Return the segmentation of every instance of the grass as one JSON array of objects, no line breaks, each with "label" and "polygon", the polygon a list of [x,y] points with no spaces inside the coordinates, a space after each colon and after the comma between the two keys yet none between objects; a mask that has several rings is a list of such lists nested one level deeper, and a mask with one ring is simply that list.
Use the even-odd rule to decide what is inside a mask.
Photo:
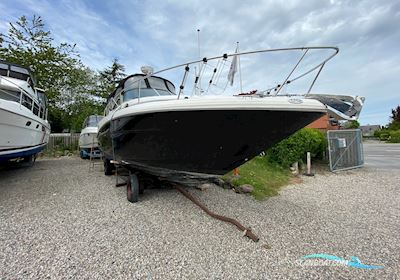
[{"label": "grass", "polygon": [[50,157],[57,157],[64,156],[70,154],[80,155],[76,145],[70,146],[56,145],[58,146],[53,147],[53,149],[45,149],[42,153],[43,156]]},{"label": "grass", "polygon": [[235,187],[244,184],[251,184],[254,188],[251,194],[258,200],[277,195],[280,188],[288,184],[291,177],[290,171],[274,163],[269,162],[266,157],[258,156],[239,167],[239,176],[235,178],[232,171],[224,176],[224,180],[229,180]]}]

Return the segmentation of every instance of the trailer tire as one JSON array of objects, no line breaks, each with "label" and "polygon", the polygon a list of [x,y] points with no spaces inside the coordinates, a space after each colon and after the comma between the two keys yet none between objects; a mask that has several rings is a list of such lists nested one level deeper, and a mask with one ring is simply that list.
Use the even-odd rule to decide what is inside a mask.
[{"label": "trailer tire", "polygon": [[134,174],[130,174],[127,184],[127,198],[129,202],[133,203],[138,202],[139,193],[139,189],[140,189],[138,177]]}]

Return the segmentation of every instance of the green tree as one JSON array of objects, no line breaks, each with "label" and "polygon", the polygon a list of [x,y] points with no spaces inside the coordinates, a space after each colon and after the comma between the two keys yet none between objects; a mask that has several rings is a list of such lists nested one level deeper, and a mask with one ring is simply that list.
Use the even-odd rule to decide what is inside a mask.
[{"label": "green tree", "polygon": [[392,115],[391,117],[393,121],[395,121],[400,122],[400,106],[398,106],[394,109],[392,109]]},{"label": "green tree", "polygon": [[345,128],[348,129],[356,129],[360,127],[360,123],[356,120],[351,120],[353,121],[347,121],[345,124]]},{"label": "green tree", "polygon": [[34,15],[32,19],[28,20],[25,16],[21,16],[15,23],[10,23],[10,27],[7,34],[0,33],[0,57],[5,60],[22,65],[31,69],[37,81],[38,86],[45,89],[51,105],[53,105],[54,97],[56,97],[63,86],[71,82],[70,76],[74,71],[78,70],[83,66],[79,59],[79,55],[75,50],[75,45],[64,43],[54,46],[50,31],[46,31],[44,23],[41,17]]},{"label": "green tree", "polygon": [[[75,44],[63,43],[56,45],[50,31],[45,29],[45,25],[41,17],[34,15],[32,19],[28,20],[25,16],[21,16],[15,23],[11,23],[7,34],[0,33],[0,59],[30,68],[36,78],[38,87],[45,89],[49,102],[49,120],[52,126],[52,130],[58,132],[63,129],[72,129],[72,119],[78,114],[75,112],[84,112],[84,106],[91,106],[92,101],[96,109],[99,102],[92,96],[99,96],[98,91],[98,79],[95,73],[83,65],[81,61],[78,53],[75,49]],[[80,110],[75,108],[81,104]]]},{"label": "green tree", "polygon": [[117,58],[114,58],[112,65],[99,72],[100,83],[99,86],[99,95],[105,98],[114,90],[116,86],[119,81],[126,77],[125,70],[125,66],[120,63],[119,63]]},{"label": "green tree", "polygon": [[392,121],[391,122],[388,126],[389,129],[392,130],[400,130],[400,106],[395,107],[397,108],[392,109],[392,113],[391,117],[390,117]]}]

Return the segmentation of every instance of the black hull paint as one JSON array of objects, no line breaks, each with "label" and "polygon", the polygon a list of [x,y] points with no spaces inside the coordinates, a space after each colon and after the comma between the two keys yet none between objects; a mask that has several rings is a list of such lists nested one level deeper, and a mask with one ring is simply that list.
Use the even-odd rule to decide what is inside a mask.
[{"label": "black hull paint", "polygon": [[114,144],[114,155],[116,160],[127,162],[129,167],[162,176],[157,170],[171,170],[222,175],[239,166],[248,160],[322,116],[322,112],[232,110],[205,110],[203,111],[178,111],[154,113],[120,118],[112,121],[111,126],[106,125],[102,127],[99,136],[100,145],[107,158],[113,158],[112,143]]}]

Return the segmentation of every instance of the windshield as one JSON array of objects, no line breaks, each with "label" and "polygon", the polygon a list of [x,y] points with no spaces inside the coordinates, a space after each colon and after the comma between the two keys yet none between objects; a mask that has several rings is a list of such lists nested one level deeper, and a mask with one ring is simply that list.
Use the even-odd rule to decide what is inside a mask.
[{"label": "windshield", "polygon": [[39,100],[41,104],[45,107],[47,107],[47,98],[44,91],[41,89],[36,88],[37,93],[38,97]]},{"label": "windshield", "polygon": [[97,127],[97,126],[99,122],[103,117],[104,116],[98,116],[92,115],[94,116],[90,116],[85,123],[84,127]]},{"label": "windshield", "polygon": [[125,91],[123,95],[123,101],[126,101],[143,97],[172,95],[175,95],[175,89],[174,85],[170,82],[161,78],[155,77],[149,77],[143,80],[142,81],[142,76],[134,76],[126,80],[125,85]]},{"label": "windshield", "polygon": [[14,65],[10,65],[6,63],[2,62],[0,64],[0,74],[4,76],[8,76],[12,78],[20,79],[21,80],[28,81],[28,78],[30,78],[30,74],[28,70],[22,67]]},{"label": "windshield", "polygon": [[139,89],[134,89],[128,90],[124,93],[123,97],[123,101],[126,101],[139,98],[139,94],[141,98],[142,97],[159,96],[164,95],[174,95],[170,92],[165,90],[157,90],[150,88],[141,88],[140,91],[140,95],[139,93]]}]

